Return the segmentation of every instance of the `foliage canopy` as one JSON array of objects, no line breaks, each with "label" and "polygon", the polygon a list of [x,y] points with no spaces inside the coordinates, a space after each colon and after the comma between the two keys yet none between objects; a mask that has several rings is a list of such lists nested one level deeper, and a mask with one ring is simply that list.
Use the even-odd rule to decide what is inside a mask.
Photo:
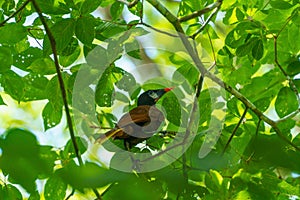
[{"label": "foliage canopy", "polygon": [[[117,199],[168,199],[300,199],[300,140],[299,136],[300,108],[300,4],[299,0],[253,0],[249,1],[237,0],[190,0],[174,1],[140,0],[127,1],[101,0],[0,0],[0,83],[2,91],[0,95],[0,107],[6,107],[6,98],[11,98],[20,103],[28,102],[33,104],[42,99],[44,103],[41,113],[44,131],[48,134],[66,118],[69,139],[63,147],[41,144],[34,130],[27,130],[26,126],[9,127],[1,132],[0,143],[1,154],[0,163],[2,178],[0,185],[0,199],[74,199],[78,198]],[[122,113],[136,106],[136,100],[141,90],[159,88],[163,86],[175,87],[174,91],[157,103],[164,108],[166,123],[162,133],[154,135],[143,144],[132,149],[132,153],[139,155],[145,173],[127,173],[117,170],[113,166],[132,164],[132,159],[120,151],[124,148],[121,141],[113,141],[103,145],[108,151],[115,152],[107,166],[102,157],[96,158],[93,140],[98,130],[95,125],[112,128],[117,118],[110,111],[123,105]],[[169,163],[158,170],[146,170],[147,164]],[[135,64],[134,71],[125,65]],[[176,157],[170,164],[168,157]],[[170,67],[174,70],[169,75]]]}]

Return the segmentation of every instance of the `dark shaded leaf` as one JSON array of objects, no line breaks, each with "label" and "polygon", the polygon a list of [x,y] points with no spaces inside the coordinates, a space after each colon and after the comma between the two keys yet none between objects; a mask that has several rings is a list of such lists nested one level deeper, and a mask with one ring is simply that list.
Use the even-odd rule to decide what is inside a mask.
[{"label": "dark shaded leaf", "polygon": [[253,58],[257,59],[255,60],[260,60],[263,56],[264,52],[264,48],[262,40],[258,39],[260,40],[257,40],[253,46],[252,50],[252,54]]},{"label": "dark shaded leaf", "polygon": [[88,16],[88,17],[83,16],[79,18],[78,18],[76,22],[75,33],[77,38],[84,44],[88,46],[91,46],[95,36],[95,21],[93,17],[92,16]]},{"label": "dark shaded leaf", "polygon": [[0,105],[6,105],[4,101],[3,100],[2,96],[0,94]]},{"label": "dark shaded leaf", "polygon": [[0,197],[3,197],[0,199],[6,200],[10,200],[14,199],[17,200],[21,200],[23,199],[22,196],[21,192],[14,186],[10,184],[6,184],[4,185],[0,185]]},{"label": "dark shaded leaf", "polygon": [[292,61],[292,62],[288,64],[287,71],[286,71],[288,75],[293,76],[294,76],[300,73],[300,60],[296,60],[298,61]]},{"label": "dark shaded leaf", "polygon": [[19,184],[23,186],[29,193],[36,192],[36,186],[35,181],[41,173],[42,174],[47,173],[45,169],[48,169],[48,164],[44,162],[40,154],[40,147],[37,143],[36,138],[31,132],[19,129],[10,129],[5,133],[6,137],[0,140],[0,146],[2,150],[2,155],[0,159],[0,165],[2,170],[4,174],[8,174],[11,181]]},{"label": "dark shaded leaf", "polygon": [[1,62],[0,67],[0,73],[5,71],[10,70],[11,66],[13,63],[13,59],[12,54],[10,48],[6,47],[0,46],[0,58]]}]

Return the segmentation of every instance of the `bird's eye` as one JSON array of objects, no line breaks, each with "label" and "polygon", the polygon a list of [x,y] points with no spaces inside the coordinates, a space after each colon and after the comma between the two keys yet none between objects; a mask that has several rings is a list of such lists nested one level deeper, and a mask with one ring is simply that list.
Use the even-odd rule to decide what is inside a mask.
[{"label": "bird's eye", "polygon": [[155,99],[159,98],[158,97],[157,93],[153,91],[149,91],[149,93],[148,93],[151,98]]}]

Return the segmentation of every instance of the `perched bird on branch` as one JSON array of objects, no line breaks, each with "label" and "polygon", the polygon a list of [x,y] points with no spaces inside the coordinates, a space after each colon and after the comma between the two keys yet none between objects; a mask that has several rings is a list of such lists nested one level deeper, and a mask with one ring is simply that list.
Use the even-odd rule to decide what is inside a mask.
[{"label": "perched bird on branch", "polygon": [[127,113],[122,116],[118,122],[115,128],[107,132],[103,135],[96,139],[96,143],[102,144],[110,138],[123,140],[125,148],[128,150],[137,144],[151,137],[155,133],[159,131],[159,128],[164,120],[164,115],[160,110],[156,108],[155,103],[166,93],[173,89],[171,88],[163,88],[165,89],[149,90],[141,94],[138,98],[137,107],[131,110]]}]

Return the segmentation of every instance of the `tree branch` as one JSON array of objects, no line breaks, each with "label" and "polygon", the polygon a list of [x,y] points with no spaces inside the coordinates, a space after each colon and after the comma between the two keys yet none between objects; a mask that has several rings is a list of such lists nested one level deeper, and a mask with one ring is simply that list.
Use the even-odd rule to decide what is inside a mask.
[{"label": "tree branch", "polygon": [[72,121],[70,112],[67,100],[66,88],[65,87],[61,71],[58,59],[58,58],[55,39],[44,17],[40,8],[36,2],[35,0],[31,0],[32,3],[35,9],[38,14],[47,34],[48,38],[49,39],[52,51],[57,74],[63,102],[65,110],[67,121],[68,126],[70,133],[71,138],[74,148],[76,156],[80,165],[84,164],[83,163],[76,140]]},{"label": "tree branch", "polygon": [[[76,157],[80,165],[83,165],[83,160],[82,160],[76,139],[74,131],[73,124],[70,111],[67,100],[67,95],[66,90],[63,79],[59,63],[58,58],[55,39],[45,19],[39,6],[35,0],[31,0],[32,3],[44,27],[47,34],[48,38],[49,39],[52,51],[58,79],[63,101],[64,106],[69,130],[72,143],[73,144]],[[98,200],[102,200],[100,195],[96,189],[93,189],[94,192]]]},{"label": "tree branch", "polygon": [[300,147],[299,147],[293,143],[287,138],[286,138],[277,126],[276,122],[272,120],[266,116],[251,102],[244,96],[236,90],[208,71],[204,66],[198,56],[193,49],[193,48],[185,35],[183,30],[179,21],[175,16],[156,0],[146,0],[154,7],[170,22],[178,33],[179,36],[183,44],[197,67],[201,73],[201,76],[206,76],[212,80],[220,86],[240,100],[242,102],[251,110],[262,120],[269,124],[275,131],[279,137],[283,139],[284,141],[292,146],[297,150],[300,151]]}]

